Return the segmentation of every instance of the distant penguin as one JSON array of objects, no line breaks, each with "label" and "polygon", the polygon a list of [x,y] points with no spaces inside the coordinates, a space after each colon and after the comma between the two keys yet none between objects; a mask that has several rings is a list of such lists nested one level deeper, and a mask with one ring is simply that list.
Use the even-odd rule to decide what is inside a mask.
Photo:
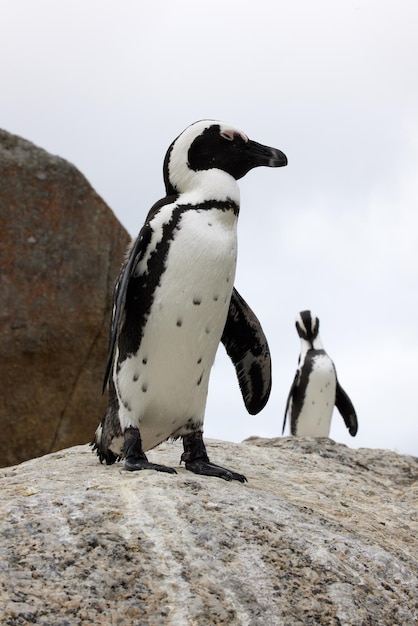
[{"label": "distant penguin", "polygon": [[163,166],[166,196],[152,207],[136,240],[131,246],[115,287],[108,357],[103,385],[109,384],[109,402],[92,444],[101,461],[110,464],[125,457],[125,468],[130,471],[147,469],[175,473],[175,469],[148,462],[145,452],[169,438],[182,438],[184,450],[181,459],[188,470],[200,474],[245,482],[246,476],[210,463],[202,437],[204,417],[210,372],[220,340],[234,364],[246,408],[252,415],[257,413],[266,405],[271,389],[271,368],[269,348],[258,319],[234,288],[237,248],[237,221],[239,210],[239,189],[236,181],[257,166],[279,167],[287,165],[287,158],[281,151],[252,141],[241,131],[222,122],[203,120],[188,126],[169,147]]},{"label": "distant penguin", "polygon": [[335,366],[333,362],[324,350],[319,334],[319,319],[308,310],[300,312],[296,319],[296,328],[301,341],[301,349],[297,371],[287,401],[283,425],[282,434],[284,433],[287,418],[289,418],[291,434],[296,436],[317,437],[329,437],[332,413],[335,405],[342,416],[351,436],[355,436],[358,429],[357,416],[351,400],[338,382]]}]

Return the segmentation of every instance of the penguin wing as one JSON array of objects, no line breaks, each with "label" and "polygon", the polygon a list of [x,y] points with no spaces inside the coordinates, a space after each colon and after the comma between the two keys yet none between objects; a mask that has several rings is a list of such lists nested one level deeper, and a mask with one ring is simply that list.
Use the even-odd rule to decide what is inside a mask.
[{"label": "penguin wing", "polygon": [[105,371],[103,386],[103,392],[109,379],[114,358],[115,346],[124,317],[125,304],[128,287],[136,267],[143,257],[150,243],[153,232],[150,223],[153,218],[164,205],[174,203],[175,196],[167,196],[156,202],[150,210],[137,238],[133,243],[128,251],[126,259],[122,266],[121,270],[115,285],[114,294],[114,300],[110,330],[108,356]]},{"label": "penguin wing", "polygon": [[288,415],[290,420],[291,407],[293,403],[294,394],[298,386],[300,375],[299,368],[296,372],[295,376],[288,395],[286,405],[284,416],[282,431],[282,436],[284,433]]},{"label": "penguin wing", "polygon": [[231,299],[226,323],[221,340],[235,367],[243,399],[248,412],[253,415],[262,410],[268,401],[271,389],[271,358],[267,341],[258,318],[240,295],[234,287]]},{"label": "penguin wing", "polygon": [[335,404],[338,410],[343,418],[351,436],[355,436],[357,432],[358,428],[358,423],[356,413],[353,405],[349,397],[337,380],[336,395],[336,399]]},{"label": "penguin wing", "polygon": [[151,236],[151,230],[146,224],[141,230],[139,235],[133,244],[122,267],[115,285],[114,292],[114,300],[110,330],[108,354],[103,384],[103,393],[105,389],[108,381],[114,358],[115,347],[120,328],[123,318],[127,289],[133,272],[137,264],[141,259]]}]

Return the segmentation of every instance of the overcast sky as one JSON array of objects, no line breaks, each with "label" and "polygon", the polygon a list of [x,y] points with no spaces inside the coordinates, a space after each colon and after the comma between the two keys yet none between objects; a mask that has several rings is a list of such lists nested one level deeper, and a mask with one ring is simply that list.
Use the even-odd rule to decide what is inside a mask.
[{"label": "overcast sky", "polygon": [[237,287],[261,319],[273,356],[273,391],[267,407],[257,417],[246,414],[232,367],[221,346],[212,373],[205,424],[205,436],[238,442],[251,435],[280,436],[287,394],[295,372],[300,347],[293,320],[299,310],[310,308],[320,317],[323,343],[336,365],[340,381],[355,405],[359,421],[359,433],[353,440],[335,410],[330,437],[353,447],[387,448],[418,455],[418,294],[418,3],[414,0],[257,0],[182,0],[59,0],[2,0],[0,26],[0,126],[76,164],[131,234],[136,236],[151,205],[164,194],[161,165],[168,145],[187,125],[203,117],[224,120],[242,129],[250,138],[283,150],[290,160],[287,168],[253,170],[242,180]]}]

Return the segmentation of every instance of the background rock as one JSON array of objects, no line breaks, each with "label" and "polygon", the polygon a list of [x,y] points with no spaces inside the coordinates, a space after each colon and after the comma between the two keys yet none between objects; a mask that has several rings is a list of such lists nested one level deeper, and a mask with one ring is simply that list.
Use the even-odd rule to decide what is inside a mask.
[{"label": "background rock", "polygon": [[[416,625],[418,616],[417,538],[418,534],[418,459],[386,451],[365,449],[353,450],[329,440],[286,438],[267,440],[254,438],[239,445],[208,441],[210,458],[247,475],[249,482],[244,485],[195,475],[179,467],[177,475],[149,472],[127,473],[121,464],[102,467],[87,446],[80,446],[1,470],[0,535],[0,618],[1,624],[120,625],[226,625],[266,626],[322,624],[349,626]],[[181,443],[165,443],[148,455],[153,461],[178,467]]]},{"label": "background rock", "polygon": [[0,259],[1,272],[0,293],[0,427],[2,433],[0,447],[0,466],[14,463],[74,444],[89,442],[100,419],[105,400],[101,396],[101,386],[107,350],[109,318],[113,287],[129,237],[110,210],[74,166],[20,138],[0,130],[0,228],[1,236]]}]

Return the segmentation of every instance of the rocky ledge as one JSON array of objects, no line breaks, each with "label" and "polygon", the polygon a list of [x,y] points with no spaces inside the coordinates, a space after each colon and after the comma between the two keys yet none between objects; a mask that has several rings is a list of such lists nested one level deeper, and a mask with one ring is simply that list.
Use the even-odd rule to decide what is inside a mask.
[{"label": "rocky ledge", "polygon": [[418,623],[418,580],[417,553],[418,521],[418,459],[387,451],[366,449],[353,450],[327,439],[284,438],[269,440],[252,438],[240,444],[208,441],[210,459],[248,475],[247,485],[194,475],[179,466],[181,443],[165,443],[148,455],[153,461],[178,467],[178,475],[149,472],[127,473],[121,463],[110,467],[100,465],[88,446],[77,446],[1,470],[0,621],[4,625],[30,624],[89,625],[209,625],[226,624],[272,626],[301,624],[364,625],[410,625]]}]

